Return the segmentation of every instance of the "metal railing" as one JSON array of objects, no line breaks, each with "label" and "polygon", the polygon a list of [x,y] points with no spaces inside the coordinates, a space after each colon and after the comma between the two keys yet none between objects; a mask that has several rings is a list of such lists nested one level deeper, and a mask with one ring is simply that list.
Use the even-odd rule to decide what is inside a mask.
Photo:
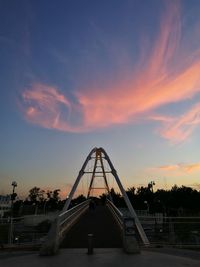
[{"label": "metal railing", "polygon": [[90,200],[87,200],[83,202],[74,207],[69,210],[63,212],[59,214],[58,218],[59,224],[59,235],[60,239],[62,239],[64,234],[70,229],[79,218],[87,209],[89,205]]},{"label": "metal railing", "polygon": [[38,223],[33,219],[35,219],[35,215],[31,216],[29,216],[29,222],[27,222],[27,216],[23,217],[12,217],[8,218],[1,223],[0,226],[0,241],[1,245],[3,248],[8,247],[15,247],[27,245],[41,245],[47,233],[47,231],[39,229],[40,223],[47,222],[50,226],[50,221],[44,218],[44,217],[39,220],[38,219]]},{"label": "metal railing", "polygon": [[140,220],[147,235],[152,245],[164,246],[183,247],[200,247],[200,217],[167,217],[159,218],[156,216],[140,216]]},{"label": "metal railing", "polygon": [[135,218],[132,217],[134,216],[124,216],[124,214],[109,200],[107,200],[107,205],[113,216],[119,227],[121,232],[122,244],[124,251],[127,253],[135,254],[140,253],[140,249],[138,241],[136,236],[137,228],[135,224]]},{"label": "metal railing", "polygon": [[[150,246],[153,247],[158,246],[177,247],[182,248],[180,247],[193,248],[200,248],[200,216],[195,216],[169,217],[164,214],[160,213],[154,213],[156,214],[137,215],[147,236],[150,242]],[[128,209],[121,208],[120,211],[125,216],[130,216]],[[139,246],[143,246],[142,241]]]},{"label": "metal railing", "polygon": [[[154,215],[150,214],[141,216],[138,217],[147,236],[150,242],[150,247],[161,246],[174,247],[185,248],[183,247],[190,248],[200,248],[200,217],[194,216],[188,217],[190,216],[180,217],[167,217],[160,213]],[[120,228],[123,232],[124,222],[124,218],[130,218],[130,214],[128,209],[118,209],[111,201],[107,200],[107,205],[109,208]],[[143,247],[143,243],[140,242],[140,246]],[[138,237],[138,241],[140,241]]]},{"label": "metal railing", "polygon": [[[12,237],[12,245],[16,245],[20,246],[25,244],[30,245],[42,245],[43,249],[48,246],[49,251],[55,251],[58,247],[67,232],[87,209],[89,205],[90,200],[88,200],[66,211],[61,212],[54,220],[51,228],[48,234],[41,229],[38,231],[35,226],[42,221],[42,217],[38,215],[26,216],[24,217],[12,218],[12,221],[7,219],[2,221],[0,225],[1,226],[3,235],[0,236],[0,240],[3,244],[8,245],[10,244],[9,239],[11,224],[13,232]],[[154,215],[148,214],[148,216],[138,216],[144,230],[152,246],[188,247],[200,248],[200,217],[167,217],[160,214],[156,214]],[[109,200],[107,200],[107,205],[123,233],[124,229],[124,219],[131,217],[128,210],[119,209]],[[32,222],[32,227],[28,222]],[[139,246],[143,246],[142,241]],[[50,218],[46,217],[46,221]]]},{"label": "metal railing", "polygon": [[62,241],[66,233],[86,211],[87,210],[89,206],[90,200],[87,200],[68,210],[61,212],[58,216],[54,221],[49,232],[45,241],[40,251],[40,255],[48,255],[57,253],[57,252]]},{"label": "metal railing", "polygon": [[114,217],[114,218],[118,224],[118,226],[119,226],[122,231],[124,226],[124,224],[123,226],[124,222],[124,216],[122,212],[108,199],[107,200],[106,204]]}]

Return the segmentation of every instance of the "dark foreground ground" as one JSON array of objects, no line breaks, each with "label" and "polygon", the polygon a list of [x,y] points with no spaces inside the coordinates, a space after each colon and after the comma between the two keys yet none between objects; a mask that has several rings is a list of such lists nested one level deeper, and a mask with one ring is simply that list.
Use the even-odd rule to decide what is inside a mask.
[{"label": "dark foreground ground", "polygon": [[90,267],[103,267],[101,266],[110,267],[129,267],[133,266],[142,267],[187,267],[200,267],[200,253],[194,251],[190,256],[190,252],[187,251],[187,255],[183,253],[183,250],[180,251],[173,248],[171,252],[169,250],[165,253],[164,249],[157,249],[157,251],[143,250],[140,254],[132,255],[125,254],[122,249],[116,248],[110,248],[104,249],[96,248],[93,255],[87,255],[87,250],[82,248],[83,249],[62,249],[58,255],[46,257],[42,257],[37,254],[39,253],[31,253],[25,254],[13,252],[9,255],[2,257],[2,253],[0,256],[0,267],[48,267],[67,267],[81,267],[85,266]]}]

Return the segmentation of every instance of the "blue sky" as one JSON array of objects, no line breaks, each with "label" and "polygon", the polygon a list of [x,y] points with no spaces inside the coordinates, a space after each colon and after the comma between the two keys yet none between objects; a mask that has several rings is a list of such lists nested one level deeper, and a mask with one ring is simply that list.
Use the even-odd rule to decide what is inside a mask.
[{"label": "blue sky", "polygon": [[199,188],[200,161],[199,142],[200,107],[200,22],[199,18],[200,4],[198,0],[182,1],[139,0],[81,1],[12,1],[0,0],[0,113],[1,122],[0,141],[0,194],[10,193],[12,179],[18,182],[18,192],[20,196],[27,195],[28,190],[35,185],[45,189],[61,188],[63,196],[68,193],[87,155],[93,147],[103,147],[108,153],[120,176],[125,187],[147,185],[149,181],[154,180],[157,188],[170,188],[173,184],[188,185]]}]

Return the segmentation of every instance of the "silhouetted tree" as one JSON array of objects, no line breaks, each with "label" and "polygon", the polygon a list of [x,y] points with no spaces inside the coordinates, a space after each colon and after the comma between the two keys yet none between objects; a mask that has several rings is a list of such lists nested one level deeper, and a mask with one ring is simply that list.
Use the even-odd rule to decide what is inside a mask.
[{"label": "silhouetted tree", "polygon": [[73,206],[81,203],[85,201],[86,199],[86,197],[82,194],[78,196],[71,201],[71,205],[73,205]]},{"label": "silhouetted tree", "polygon": [[59,195],[60,189],[57,189],[53,191],[53,199],[57,202],[58,202],[60,198]]},{"label": "silhouetted tree", "polygon": [[54,210],[58,209],[58,203],[60,198],[59,195],[60,189],[56,189],[53,191],[47,191],[47,194],[48,200],[46,204],[46,209],[50,210]]},{"label": "silhouetted tree", "polygon": [[44,199],[44,190],[42,190],[38,187],[34,186],[36,187],[33,187],[33,188],[29,190],[29,196],[28,196],[31,202],[36,203],[36,202],[42,200],[40,199]]},{"label": "silhouetted tree", "polygon": [[111,188],[110,192],[112,199],[114,203],[117,207],[124,207],[125,205],[124,201],[120,193],[115,192],[114,188]]}]

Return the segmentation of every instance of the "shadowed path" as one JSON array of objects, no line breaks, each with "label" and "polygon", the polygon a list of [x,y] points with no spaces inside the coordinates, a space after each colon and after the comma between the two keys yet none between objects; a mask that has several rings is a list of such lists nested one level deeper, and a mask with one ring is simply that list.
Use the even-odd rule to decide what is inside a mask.
[{"label": "shadowed path", "polygon": [[179,253],[174,249],[173,255],[162,253],[162,249],[157,250],[160,252],[155,252],[146,250],[141,252],[141,254],[129,255],[123,253],[122,249],[116,248],[115,249],[107,248],[106,249],[100,248],[95,249],[93,255],[87,255],[85,247],[84,249],[67,249],[61,250],[59,254],[53,257],[40,257],[36,254],[24,255],[14,257],[10,257],[2,259],[0,257],[0,267],[48,267],[67,267],[81,267],[85,266],[90,267],[100,267],[104,266],[115,267],[128,267],[132,266],[147,267],[170,267],[200,267],[199,253],[196,252],[198,257],[189,258]]},{"label": "shadowed path", "polygon": [[120,231],[112,215],[106,206],[97,206],[94,211],[88,210],[80,219],[70,230],[67,234],[61,245],[62,248],[86,248],[88,243],[87,236],[89,233],[94,235],[94,247],[101,248],[118,248],[122,247],[122,243],[121,238]]}]

